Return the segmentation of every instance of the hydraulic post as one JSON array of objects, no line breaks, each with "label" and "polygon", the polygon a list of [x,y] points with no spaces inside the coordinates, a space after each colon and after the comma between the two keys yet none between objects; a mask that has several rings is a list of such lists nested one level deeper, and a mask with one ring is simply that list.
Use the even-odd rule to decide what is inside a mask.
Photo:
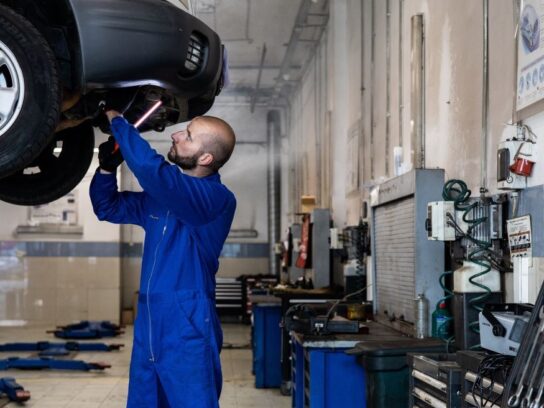
[{"label": "hydraulic post", "polygon": [[59,326],[56,330],[48,331],[48,333],[53,333],[55,337],[67,339],[96,339],[106,337],[115,337],[124,333],[119,325],[114,324],[108,321],[83,321],[79,323],[63,326]]}]

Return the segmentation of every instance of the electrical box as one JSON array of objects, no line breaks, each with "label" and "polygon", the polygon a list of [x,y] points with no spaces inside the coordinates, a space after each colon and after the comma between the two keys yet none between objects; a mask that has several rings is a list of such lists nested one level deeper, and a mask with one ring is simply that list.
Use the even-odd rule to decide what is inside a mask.
[{"label": "electrical box", "polygon": [[493,327],[493,323],[489,321],[485,314],[482,312],[479,313],[479,320],[480,342],[482,348],[505,355],[515,356],[517,353],[530,318],[530,313],[525,315],[515,315],[513,312],[490,312],[496,320],[504,329],[504,333],[500,334],[494,332]]},{"label": "electrical box", "polygon": [[454,221],[456,216],[453,201],[437,201],[428,203],[427,208],[427,218],[426,222],[427,236],[429,240],[444,241],[456,241],[456,234],[454,226],[448,224],[449,217],[452,217]]},{"label": "electrical box", "polygon": [[518,175],[510,170],[510,166],[514,164],[514,159],[521,147],[527,141],[521,140],[509,140],[499,143],[499,148],[497,152],[497,181],[498,189],[505,190],[512,190],[525,189],[527,185],[526,177]]},{"label": "electrical box", "polygon": [[340,236],[339,237],[339,232],[338,228],[331,228],[330,231],[330,249],[342,249],[343,247],[343,243]]}]

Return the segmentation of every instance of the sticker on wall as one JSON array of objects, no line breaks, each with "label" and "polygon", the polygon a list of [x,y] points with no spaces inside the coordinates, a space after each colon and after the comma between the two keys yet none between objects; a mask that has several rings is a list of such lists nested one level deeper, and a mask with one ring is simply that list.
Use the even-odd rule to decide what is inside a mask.
[{"label": "sticker on wall", "polygon": [[521,217],[507,220],[507,226],[508,240],[512,258],[521,257],[532,257],[532,248],[531,225],[531,220],[529,215]]},{"label": "sticker on wall", "polygon": [[35,206],[30,207],[29,225],[57,224],[68,225],[76,225],[78,221],[78,215],[77,190],[75,190],[54,202],[43,205]]}]

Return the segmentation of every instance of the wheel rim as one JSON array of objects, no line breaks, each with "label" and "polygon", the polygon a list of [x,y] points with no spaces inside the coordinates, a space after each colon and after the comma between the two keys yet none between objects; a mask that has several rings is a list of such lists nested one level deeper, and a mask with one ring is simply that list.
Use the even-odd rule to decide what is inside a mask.
[{"label": "wheel rim", "polygon": [[25,89],[22,70],[14,55],[8,47],[4,43],[0,41],[0,137],[7,132],[19,116],[23,103]]}]

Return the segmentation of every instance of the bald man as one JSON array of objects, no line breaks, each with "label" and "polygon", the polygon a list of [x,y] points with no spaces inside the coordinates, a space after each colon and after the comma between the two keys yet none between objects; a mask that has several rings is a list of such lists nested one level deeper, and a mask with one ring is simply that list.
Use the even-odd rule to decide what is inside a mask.
[{"label": "bald man", "polygon": [[[171,134],[172,145],[168,153],[170,164],[149,145],[140,135],[118,112],[111,111],[107,113],[114,139],[99,145],[99,168],[93,178],[90,189],[91,200],[97,217],[103,221],[138,225],[144,228],[145,236],[140,283],[138,314],[135,322],[127,407],[155,408],[217,408],[222,384],[222,378],[219,354],[222,346],[222,333],[215,307],[215,274],[218,268],[218,259],[233,220],[236,204],[235,196],[221,182],[218,170],[229,160],[235,144],[235,136],[231,127],[219,118],[204,116],[193,119],[186,129]],[[116,170],[124,159],[143,188],[143,192],[118,192]],[[115,140],[119,145],[119,151],[114,149]]]}]

